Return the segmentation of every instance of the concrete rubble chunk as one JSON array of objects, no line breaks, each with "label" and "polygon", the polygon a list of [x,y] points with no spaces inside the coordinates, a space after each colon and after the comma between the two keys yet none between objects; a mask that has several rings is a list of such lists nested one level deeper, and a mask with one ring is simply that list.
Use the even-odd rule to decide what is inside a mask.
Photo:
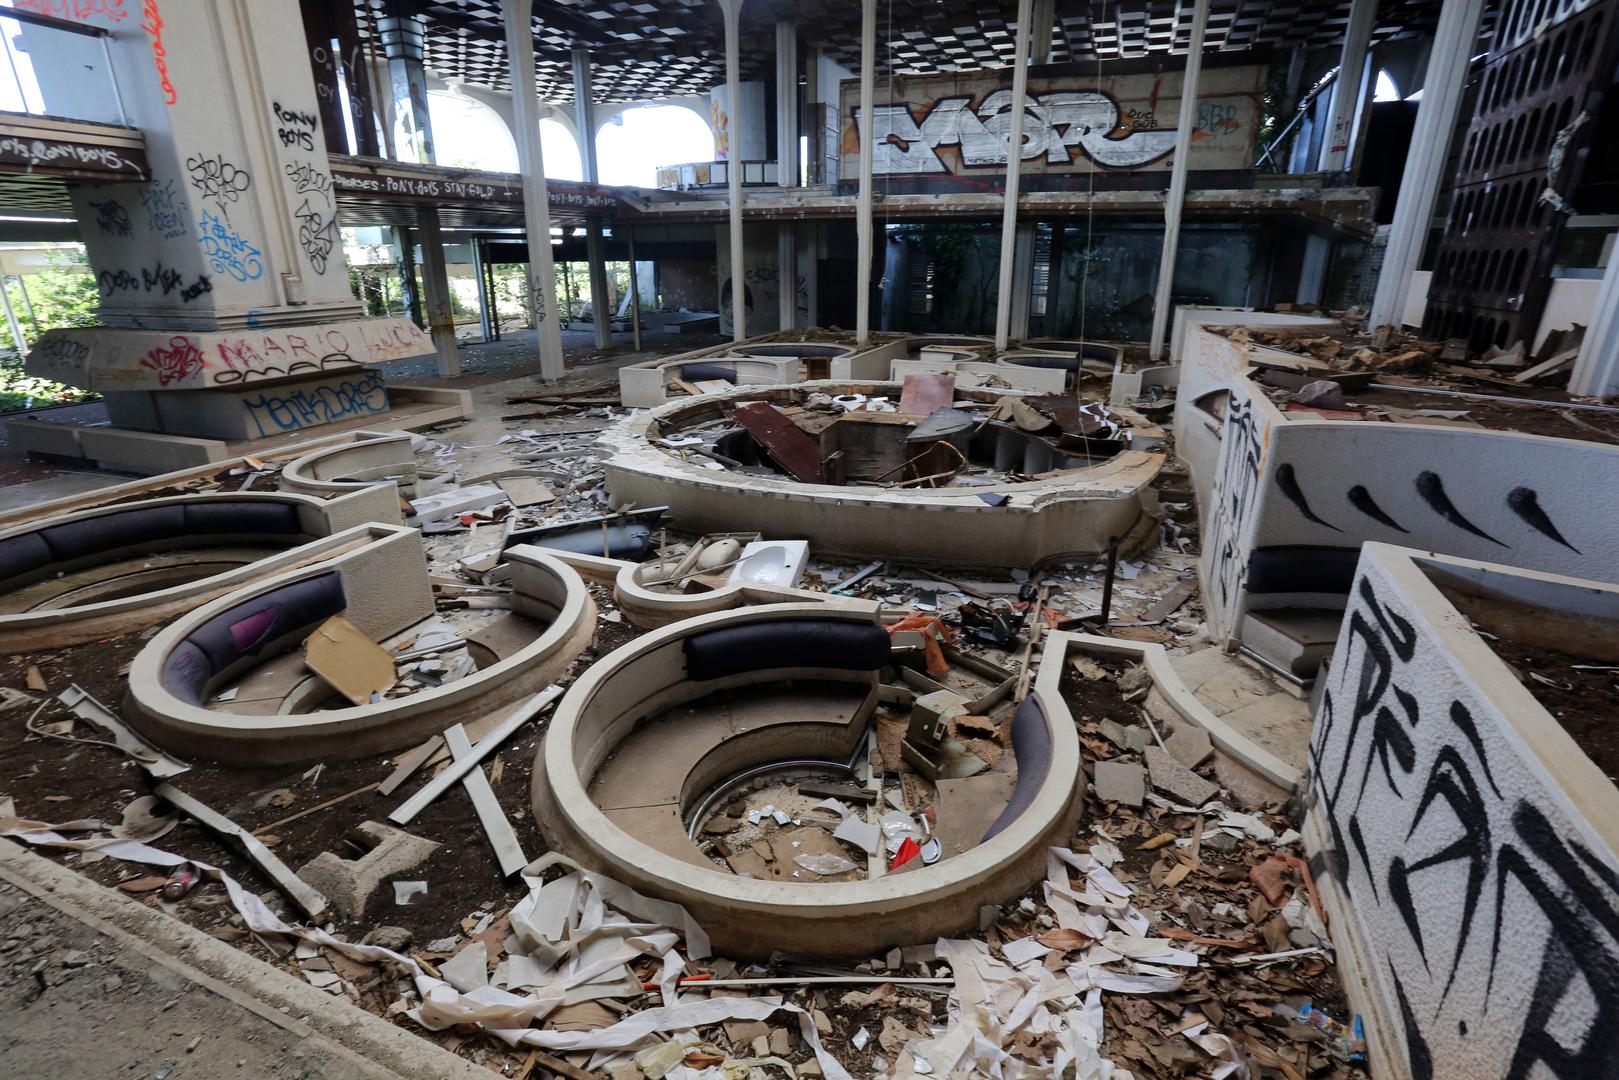
[{"label": "concrete rubble chunk", "polygon": [[1132,762],[1102,761],[1095,765],[1095,787],[1098,798],[1107,802],[1118,802],[1134,807],[1141,807],[1145,801],[1145,773],[1141,765]]},{"label": "concrete rubble chunk", "polygon": [[1184,726],[1165,740],[1165,747],[1174,758],[1189,769],[1193,769],[1213,756],[1213,747],[1209,736],[1205,730],[1199,727]]},{"label": "concrete rubble chunk", "polygon": [[1167,797],[1185,805],[1200,806],[1214,797],[1218,792],[1217,786],[1198,776],[1160,747],[1150,747],[1144,752],[1152,786]]},{"label": "concrete rubble chunk", "polygon": [[363,915],[367,904],[386,880],[412,870],[420,865],[441,845],[391,826],[366,820],[349,832],[359,843],[370,848],[364,855],[350,860],[330,851],[319,854],[297,872],[297,876],[324,894],[338,910],[347,915],[357,917]]}]

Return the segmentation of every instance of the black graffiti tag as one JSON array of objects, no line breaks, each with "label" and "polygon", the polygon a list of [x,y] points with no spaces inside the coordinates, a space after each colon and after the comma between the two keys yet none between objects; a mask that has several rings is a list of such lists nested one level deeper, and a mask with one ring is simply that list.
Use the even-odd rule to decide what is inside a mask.
[{"label": "black graffiti tag", "polygon": [[228,205],[237,203],[251,185],[251,176],[247,171],[217,155],[210,157],[197,155],[187,158],[187,167],[191,185],[204,197],[215,201],[228,218]]}]

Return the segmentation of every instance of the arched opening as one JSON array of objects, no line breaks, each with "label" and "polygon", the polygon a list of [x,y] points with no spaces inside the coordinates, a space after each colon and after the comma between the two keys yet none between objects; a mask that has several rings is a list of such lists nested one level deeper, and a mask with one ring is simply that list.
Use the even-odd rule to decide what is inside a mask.
[{"label": "arched opening", "polygon": [[555,119],[545,118],[539,122],[541,149],[545,174],[548,179],[579,181],[583,180],[583,170],[577,142],[566,126]]},{"label": "arched opening", "polygon": [[1388,102],[1401,100],[1401,96],[1397,85],[1387,71],[1380,69],[1377,74],[1374,89],[1374,102]]},{"label": "arched opening", "polygon": [[517,171],[517,157],[515,143],[506,123],[494,109],[483,103],[454,91],[429,91],[428,105],[434,143],[434,155],[438,165],[509,173]]},{"label": "arched opening", "polygon": [[714,160],[714,139],[708,123],[692,109],[677,105],[656,105],[627,109],[602,126],[595,137],[600,181],[605,184],[655,187],[658,167]]}]

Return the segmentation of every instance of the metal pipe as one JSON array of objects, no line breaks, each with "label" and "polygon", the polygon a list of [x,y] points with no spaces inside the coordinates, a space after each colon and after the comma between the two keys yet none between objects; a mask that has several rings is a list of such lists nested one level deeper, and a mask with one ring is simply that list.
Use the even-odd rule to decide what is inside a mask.
[{"label": "metal pipe", "polygon": [[1569,402],[1560,402],[1466,391],[1414,387],[1392,384],[1370,383],[1369,388],[1421,394],[1428,394],[1451,397],[1473,398],[1492,401],[1538,406],[1546,408],[1588,411],[1611,414],[1619,414],[1619,407]]},{"label": "metal pipe", "polygon": [[1007,151],[1008,159],[1003,198],[1003,210],[998,292],[996,311],[995,344],[997,350],[1005,350],[1008,346],[1013,303],[1011,297],[1016,251],[1017,206],[1019,197],[1026,98],[1032,0],[1018,0],[1014,59],[1010,133]]}]

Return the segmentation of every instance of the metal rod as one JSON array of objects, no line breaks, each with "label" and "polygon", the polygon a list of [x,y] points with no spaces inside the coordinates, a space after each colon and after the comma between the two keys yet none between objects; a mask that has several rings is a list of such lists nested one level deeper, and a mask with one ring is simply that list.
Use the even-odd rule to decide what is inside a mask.
[{"label": "metal rod", "polygon": [[1100,627],[1105,628],[1109,625],[1112,596],[1118,561],[1118,553],[1120,537],[1110,537],[1103,589],[1103,593],[1099,618]]}]

